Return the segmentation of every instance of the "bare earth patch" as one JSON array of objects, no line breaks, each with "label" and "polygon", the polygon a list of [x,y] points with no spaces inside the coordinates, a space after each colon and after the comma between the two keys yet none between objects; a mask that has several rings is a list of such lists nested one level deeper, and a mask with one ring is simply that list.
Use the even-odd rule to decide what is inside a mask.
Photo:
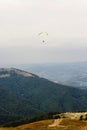
[{"label": "bare earth patch", "polygon": [[62,122],[62,119],[55,119],[53,123],[47,126],[50,127],[61,126],[63,126],[59,124]]}]

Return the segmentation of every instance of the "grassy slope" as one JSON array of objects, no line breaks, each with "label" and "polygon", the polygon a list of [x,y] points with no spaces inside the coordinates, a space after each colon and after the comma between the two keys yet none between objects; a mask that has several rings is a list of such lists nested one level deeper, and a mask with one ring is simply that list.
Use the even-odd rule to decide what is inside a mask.
[{"label": "grassy slope", "polygon": [[86,130],[87,128],[87,122],[85,121],[73,120],[67,119],[63,119],[58,126],[53,127],[49,127],[47,126],[53,122],[53,120],[47,120],[34,123],[33,123],[26,125],[18,127],[19,128],[21,129],[19,130],[27,130],[25,129],[29,130],[27,129],[31,130],[29,129],[34,130],[66,130],[64,129],[69,130]]},{"label": "grassy slope", "polygon": [[52,124],[53,120],[46,120],[33,123],[28,124],[13,128],[0,128],[0,130],[87,130],[87,122],[85,121],[74,120],[68,119],[62,119],[62,120],[59,125],[58,125],[54,127],[48,127],[49,124]]}]

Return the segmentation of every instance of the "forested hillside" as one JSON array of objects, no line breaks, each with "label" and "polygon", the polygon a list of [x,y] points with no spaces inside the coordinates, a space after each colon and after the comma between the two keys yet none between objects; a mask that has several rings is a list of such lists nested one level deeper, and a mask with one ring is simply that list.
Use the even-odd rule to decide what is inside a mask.
[{"label": "forested hillside", "polygon": [[54,83],[46,79],[42,78],[39,77],[33,74],[29,73],[13,68],[8,69],[4,68],[6,69],[0,69],[0,124],[2,124],[13,121],[28,117],[28,118],[31,117],[37,116],[46,113],[51,112],[55,112],[55,111],[59,112],[74,111],[82,111],[87,110],[87,92],[83,90],[78,89],[71,87],[66,86]]}]

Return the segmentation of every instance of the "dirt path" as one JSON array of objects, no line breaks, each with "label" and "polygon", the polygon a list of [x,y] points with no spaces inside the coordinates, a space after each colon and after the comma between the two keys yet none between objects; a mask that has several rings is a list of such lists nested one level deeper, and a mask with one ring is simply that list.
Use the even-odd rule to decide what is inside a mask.
[{"label": "dirt path", "polygon": [[59,126],[62,120],[63,119],[55,119],[53,123],[49,125],[48,126],[48,127],[52,127]]}]

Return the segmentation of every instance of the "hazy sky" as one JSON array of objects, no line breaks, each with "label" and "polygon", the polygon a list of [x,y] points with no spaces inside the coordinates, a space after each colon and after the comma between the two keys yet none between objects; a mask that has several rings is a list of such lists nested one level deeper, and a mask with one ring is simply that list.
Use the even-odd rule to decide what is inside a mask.
[{"label": "hazy sky", "polygon": [[[87,61],[87,0],[0,0],[0,64],[21,64],[30,63],[61,62],[82,61]],[[43,37],[39,36],[38,35],[39,32],[48,32],[48,36],[43,38],[46,40],[46,44],[42,43]]]}]

